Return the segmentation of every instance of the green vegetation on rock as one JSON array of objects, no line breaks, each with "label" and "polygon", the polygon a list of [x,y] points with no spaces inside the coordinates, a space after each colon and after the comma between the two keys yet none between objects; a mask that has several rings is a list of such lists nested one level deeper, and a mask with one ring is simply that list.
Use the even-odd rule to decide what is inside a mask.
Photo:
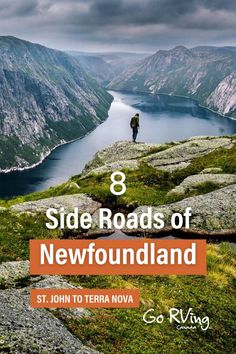
[{"label": "green vegetation on rock", "polygon": [[[140,162],[135,169],[125,169],[127,190],[123,196],[115,196],[111,194],[110,189],[111,182],[110,177],[111,172],[102,173],[98,174],[93,172],[94,162],[88,164],[89,170],[89,174],[85,174],[87,170],[80,175],[72,177],[70,181],[56,187],[52,187],[47,190],[6,200],[0,200],[0,207],[4,209],[0,211],[1,216],[0,233],[1,261],[20,259],[28,259],[28,240],[32,238],[57,238],[78,237],[82,231],[72,232],[58,230],[52,231],[48,230],[45,225],[46,217],[44,213],[33,213],[29,212],[21,213],[15,211],[9,208],[17,204],[61,196],[67,196],[75,194],[79,195],[85,193],[114,211],[122,209],[124,212],[133,211],[137,206],[149,205],[158,207],[181,200],[188,197],[201,195],[221,188],[216,184],[208,181],[204,174],[205,182],[198,184],[195,188],[187,190],[185,194],[176,195],[169,192],[181,184],[187,177],[199,174],[203,178],[201,173],[204,169],[211,168],[218,168],[224,174],[236,174],[236,146],[231,144],[231,147],[223,148],[220,147],[205,155],[193,158],[190,162],[187,167],[169,171],[161,170],[152,166],[147,162],[143,162],[144,159],[164,153],[176,146],[180,151],[180,146],[186,142],[176,144],[168,144],[163,148],[160,146],[156,146],[139,147],[140,150],[136,159]],[[111,160],[112,156],[108,152],[109,149],[99,154],[100,158],[96,157],[95,171],[100,164],[106,164],[105,158]],[[208,229],[214,225],[216,229],[220,225],[213,214],[206,224],[202,221],[202,225]],[[119,143],[119,150],[120,153],[119,158],[125,157],[127,153],[126,145],[132,143]],[[231,225],[234,221],[225,219],[226,225]],[[135,146],[129,146],[130,151],[136,147]],[[198,200],[197,205],[202,204],[201,200]],[[231,141],[235,141],[235,137],[231,137]],[[113,160],[117,157],[113,155]],[[215,176],[222,176],[218,174]]]},{"label": "green vegetation on rock", "polygon": [[[96,349],[104,353],[124,354],[183,353],[189,354],[196,353],[196,345],[199,353],[223,353],[231,354],[235,345],[234,331],[236,311],[235,302],[235,280],[236,274],[234,266],[235,258],[235,250],[225,242],[219,245],[208,245],[207,254],[208,272],[207,276],[89,276],[71,277],[74,283],[87,288],[126,288],[131,289],[136,288],[140,289],[141,303],[140,309],[100,309],[92,310],[92,316],[75,321],[65,321],[68,328],[80,338],[84,344],[94,344]],[[182,308],[185,312],[189,308],[193,308],[194,313],[202,317],[208,316],[210,320],[210,327],[205,333],[200,329],[178,330],[175,324],[170,324],[168,320],[168,310],[173,307]],[[162,314],[166,317],[162,324],[147,324],[143,322],[143,315],[149,308],[155,308],[155,314]]]},{"label": "green vegetation on rock", "polygon": [[[65,211],[77,205],[81,212],[89,210],[92,215],[96,213],[101,203],[114,211],[121,210],[125,213],[134,210],[139,215],[149,204],[155,209],[183,212],[188,205],[194,208],[194,214],[191,221],[191,226],[199,228],[203,235],[212,231],[228,231],[235,234],[235,206],[236,143],[235,136],[221,138],[215,137],[203,137],[193,138],[183,142],[153,146],[149,144],[136,145],[128,142],[119,142],[98,153],[81,174],[73,177],[67,183],[28,195],[0,201],[0,262],[17,261],[23,262],[3,263],[0,268],[0,315],[6,324],[11,317],[12,325],[0,330],[0,351],[12,351],[12,342],[17,349],[11,353],[25,352],[27,346],[38,351],[43,347],[42,341],[52,348],[60,344],[65,352],[72,353],[70,342],[77,348],[82,348],[82,343],[89,347],[85,352],[92,353],[93,349],[103,353],[126,354],[182,353],[191,354],[195,353],[197,347],[199,353],[232,354],[236,345],[234,335],[236,310],[235,301],[236,295],[235,248],[228,243],[214,244],[207,244],[207,276],[98,276],[42,277],[30,277],[28,273],[29,239],[79,238],[88,236],[81,230],[48,230],[45,225],[46,221],[45,209],[50,205],[65,206]],[[30,287],[71,287],[71,284],[88,288],[140,288],[141,304],[138,309],[94,309],[88,314],[78,309],[66,309],[28,311]],[[196,316],[209,316],[210,326],[206,332],[199,329],[179,330],[175,323],[168,322],[168,310],[174,307],[187,311],[191,307]],[[114,197],[110,191],[110,177],[112,169],[116,167],[117,160],[125,166],[127,191],[124,196]],[[147,324],[143,322],[143,315],[150,308],[154,309],[156,314],[162,314],[166,317],[162,324]],[[15,328],[19,329],[19,316],[25,316],[32,325],[32,332],[22,323],[17,337],[15,337]],[[174,195],[169,192],[181,186],[188,186],[182,195]],[[37,340],[32,342],[32,333],[38,333]]]},{"label": "green vegetation on rock", "polygon": [[[127,190],[124,196],[116,197],[111,195],[110,190],[110,172],[97,175],[90,175],[86,177],[76,176],[72,178],[80,187],[80,191],[91,195],[107,205],[111,203],[115,206],[135,206],[144,204],[157,206],[162,204],[174,202],[185,197],[171,196],[166,195],[170,190],[181,183],[185,178],[199,173],[206,168],[221,168],[222,173],[236,174],[236,144],[232,148],[228,149],[220,148],[216,151],[210,153],[206,155],[193,159],[187,167],[170,172],[159,170],[145,163],[141,163],[139,168],[135,170],[122,170],[126,175],[126,182]],[[208,193],[219,187],[213,183],[206,182],[199,185],[196,189],[184,196],[186,197]],[[152,153],[145,156],[151,156]]]}]

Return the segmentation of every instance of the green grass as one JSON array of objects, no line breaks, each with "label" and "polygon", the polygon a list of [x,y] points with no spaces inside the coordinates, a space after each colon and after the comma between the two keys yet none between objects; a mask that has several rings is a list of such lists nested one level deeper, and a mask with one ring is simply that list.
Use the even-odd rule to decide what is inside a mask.
[{"label": "green grass", "polygon": [[62,233],[61,230],[50,230],[46,228],[45,224],[47,220],[46,215],[42,214],[32,214],[28,213],[20,214],[11,213],[10,211],[6,210],[0,214],[1,218],[0,231],[0,262],[6,261],[23,260],[29,259],[29,239],[50,239],[62,237]]},{"label": "green grass", "polygon": [[[68,182],[58,186],[50,188],[48,190],[14,198],[0,201],[0,206],[8,207],[14,204],[46,198],[77,193],[85,193],[102,202],[103,206],[107,206],[111,208],[115,211],[121,209],[125,212],[133,209],[139,205],[149,205],[158,206],[167,203],[174,202],[182,198],[209,192],[216,189],[216,185],[208,182],[201,184],[194,190],[181,197],[171,196],[166,196],[169,191],[184,180],[188,176],[197,173],[208,167],[220,167],[226,173],[236,173],[236,147],[229,149],[223,149],[199,158],[195,159],[187,168],[170,173],[158,170],[143,163],[137,171],[125,170],[127,190],[123,196],[116,197],[110,193],[110,173],[83,178],[79,175],[74,177]],[[69,237],[67,230],[62,233],[60,230],[50,231],[45,227],[46,215],[14,214],[7,210],[1,213],[0,234],[0,261],[3,261],[28,258],[28,240],[32,238],[40,238]],[[80,230],[75,234],[71,234],[71,237],[77,236]]]},{"label": "green grass", "polygon": [[[75,321],[67,319],[66,326],[86,344],[92,345],[98,350],[104,353],[123,354],[174,354],[178,353],[182,354],[209,353],[233,353],[236,344],[234,334],[236,313],[235,294],[236,277],[235,264],[235,249],[225,242],[219,245],[207,245],[207,252],[208,274],[204,276],[88,276],[70,277],[71,281],[86,288],[139,288],[141,293],[141,306],[137,309],[101,309],[91,310],[92,316]],[[172,173],[159,171],[143,163],[137,171],[125,170],[127,190],[124,196],[116,197],[110,193],[110,173],[83,178],[79,175],[74,177],[68,182],[48,190],[6,200],[0,200],[0,206],[6,207],[18,203],[56,196],[78,193],[87,193],[113,209],[120,208],[131,209],[141,204],[160,205],[175,200],[166,196],[168,192],[190,175],[196,174],[208,167],[220,167],[224,173],[236,173],[236,147],[229,149],[220,149],[215,152],[196,159],[186,168]],[[48,230],[45,225],[46,219],[45,214],[16,214],[6,210],[0,213],[1,220],[0,227],[0,261],[24,260],[29,258],[29,239],[39,239],[67,238],[66,231],[56,230]],[[206,333],[198,329],[190,331],[178,330],[166,320],[160,325],[156,324],[150,325],[143,323],[142,316],[147,309],[153,308],[167,316],[170,307],[178,307],[186,310],[191,306],[197,315],[210,317],[210,328]],[[194,191],[187,196],[206,193],[215,189],[215,185],[211,183],[203,183]],[[28,285],[29,278],[20,279],[18,287]],[[4,288],[5,284],[0,281],[0,287]]]},{"label": "green grass", "polygon": [[215,183],[210,181],[206,181],[198,184],[193,188],[195,189],[188,194],[192,195],[196,195],[208,193],[215,190],[219,188],[219,187],[220,186]]},{"label": "green grass", "polygon": [[[77,321],[69,320],[66,325],[86,344],[93,344],[96,349],[104,353],[122,354],[187,353],[233,353],[235,346],[234,330],[236,325],[235,280],[236,275],[235,266],[235,250],[227,242],[219,245],[208,245],[207,251],[208,271],[207,276],[88,276],[70,277],[73,282],[87,288],[139,288],[141,295],[141,307],[136,309],[101,309],[91,310],[92,316]],[[166,320],[161,324],[147,324],[143,322],[142,317],[145,311],[150,308],[154,308],[157,313],[163,313],[167,318],[168,310],[172,307],[181,308],[186,311],[191,306],[197,315],[210,317],[210,327],[205,333],[199,329],[186,331],[176,329],[175,325],[170,323]]]},{"label": "green grass", "polygon": [[0,200],[0,206],[3,207],[9,207],[12,205],[29,201],[34,201],[46,198],[59,196],[64,195],[75,194],[79,192],[78,186],[74,183],[70,181],[54,187],[50,187],[49,189],[43,191],[37,192],[32,193],[27,195],[19,196],[8,199],[4,199]]},{"label": "green grass", "polygon": [[[168,143],[162,144],[159,146],[154,147],[150,149],[148,153],[143,154],[140,158],[146,157],[153,154],[167,150],[167,149],[176,145],[176,143],[172,142],[166,142]],[[183,140],[182,142],[184,142]]]},{"label": "green grass", "polygon": [[[230,149],[220,149],[207,155],[194,159],[190,165],[183,169],[178,170],[171,173],[158,170],[144,163],[143,162],[138,170],[122,170],[126,175],[126,179],[125,183],[127,187],[126,193],[123,196],[117,197],[112,196],[110,192],[110,173],[98,175],[90,176],[81,179],[80,175],[72,178],[72,180],[79,184],[81,192],[87,193],[99,200],[105,205],[109,205],[114,208],[127,207],[133,208],[139,205],[149,205],[158,206],[167,203],[175,202],[181,198],[174,196],[167,196],[168,191],[178,185],[187,177],[191,175],[200,173],[203,169],[213,167],[218,167],[222,169],[223,173],[236,173],[236,146]],[[194,190],[181,197],[188,197],[196,195],[208,193],[218,188],[214,183],[206,182],[201,184]]]},{"label": "green grass", "polygon": [[[236,173],[236,146],[230,149],[220,149],[204,156],[194,159],[190,165],[183,169],[175,171],[171,173],[158,170],[144,163],[141,166],[138,170],[123,170],[126,175],[126,180],[127,190],[124,196],[116,198],[110,194],[110,173],[95,175],[91,175],[85,178],[78,175],[71,178],[71,180],[64,184],[52,187],[47,190],[9,199],[0,200],[0,206],[7,207],[14,204],[56,196],[78,193],[87,193],[99,200],[105,204],[110,204],[113,206],[126,206],[134,207],[138,205],[145,204],[160,205],[169,202],[175,201],[173,196],[171,199],[166,196],[167,192],[182,182],[187,177],[194,174],[197,174],[206,168],[217,167],[222,169],[222,173]],[[204,183],[197,188],[197,191],[193,191],[189,196],[199,194],[207,193],[215,189],[218,186],[214,186],[210,183]],[[79,185],[80,189],[73,183],[74,181]],[[155,154],[156,150],[150,152]]]},{"label": "green grass", "polygon": [[127,207],[133,208],[141,204],[146,204],[159,205],[164,203],[167,191],[174,187],[173,183],[169,182],[169,173],[165,172],[159,171],[143,163],[138,170],[133,171],[129,170],[123,170],[126,176],[126,180],[125,183],[127,187],[126,193],[123,196],[117,197],[111,194],[110,189],[111,180],[110,179],[110,173],[94,176],[90,176],[86,178],[74,177],[71,179],[80,185],[80,192],[86,193],[94,197],[100,201],[105,205],[108,205],[114,208]]},{"label": "green grass", "polygon": [[197,185],[193,187],[195,188],[186,189],[184,194],[174,194],[174,193],[169,196],[167,196],[167,202],[176,202],[181,200],[184,198],[193,197],[191,196],[196,196],[204,194],[209,193],[216,190],[220,188],[220,186],[219,185],[215,183],[210,181],[206,181],[198,184]]},{"label": "green grass", "polygon": [[221,148],[211,153],[201,157],[194,159],[190,165],[183,169],[172,173],[172,179],[173,183],[177,185],[182,182],[184,178],[188,177],[190,175],[196,174],[200,172],[206,168],[221,168],[223,173],[236,173],[236,144],[231,149],[227,149]]}]

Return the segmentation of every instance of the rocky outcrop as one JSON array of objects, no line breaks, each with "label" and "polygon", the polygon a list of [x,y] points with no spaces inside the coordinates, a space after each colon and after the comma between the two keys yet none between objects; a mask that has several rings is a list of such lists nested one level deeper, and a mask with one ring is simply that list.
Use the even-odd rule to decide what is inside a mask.
[{"label": "rocky outcrop", "polygon": [[13,354],[17,354],[28,353],[32,354],[41,353],[50,353],[73,354],[77,353],[86,354],[99,353],[91,349],[84,346],[78,338],[71,334],[63,323],[64,320],[75,319],[90,315],[89,310],[77,308],[71,309],[36,309],[30,307],[30,288],[48,288],[69,289],[75,287],[63,278],[58,276],[49,276],[33,277],[29,278],[29,285],[24,285],[24,279],[28,274],[29,261],[23,262],[7,262],[0,265],[0,279],[5,279],[6,289],[0,291],[0,352],[5,352]]},{"label": "rocky outcrop", "polygon": [[117,164],[123,164],[124,166],[128,166],[136,162],[132,162],[129,160],[134,160],[139,158],[152,151],[152,149],[161,147],[163,145],[161,144],[134,143],[127,141],[119,141],[109,146],[103,150],[97,152],[91,161],[87,163],[83,171],[83,174],[86,174],[99,168],[103,167],[103,169],[108,169],[112,166],[116,168]]},{"label": "rocky outcrop", "polygon": [[155,154],[152,154],[142,159],[145,162],[158,169],[169,171],[175,171],[173,170],[184,168],[188,166],[194,158],[196,158],[208,154],[213,151],[220,148],[231,148],[234,143],[231,138],[211,137],[194,137],[187,140],[187,141]]},{"label": "rocky outcrop", "polygon": [[1,286],[4,287],[11,287],[21,279],[29,277],[29,261],[17,261],[13,262],[4,262],[0,264],[0,278]]},{"label": "rocky outcrop", "polygon": [[212,167],[210,168],[203,169],[200,173],[203,174],[215,174],[222,173],[222,168]]},{"label": "rocky outcrop", "polygon": [[[16,261],[18,262],[1,263],[0,269],[0,352],[7,352],[13,354],[30,353],[63,353],[67,354],[82,353],[97,353],[92,349],[84,346],[79,339],[70,332],[67,325],[70,321],[77,320],[90,315],[90,311],[81,308],[69,309],[34,309],[29,306],[30,300],[30,288],[60,288],[70,289],[76,286],[62,276],[29,276],[29,261]],[[91,162],[87,164],[82,174],[69,183],[78,189],[77,194],[59,196],[17,204],[10,207],[10,213],[30,213],[29,217],[34,217],[37,212],[45,212],[50,206],[59,209],[63,207],[66,213],[77,207],[80,213],[87,212],[91,213],[94,223],[92,228],[86,234],[80,229],[77,234],[68,234],[74,238],[95,238],[99,236],[112,233],[117,230],[100,230],[98,226],[99,208],[103,205],[86,194],[79,194],[84,178],[88,178],[94,174],[98,175],[126,167],[127,171],[137,169],[143,164],[153,167],[152,169],[144,167],[147,171],[151,170],[156,175],[166,178],[183,172],[177,170],[185,166],[189,166],[195,159],[215,151],[223,151],[230,154],[234,149],[227,151],[236,144],[236,137],[207,137],[194,137],[182,142],[176,142],[169,144],[151,144],[123,142],[118,142],[97,153]],[[174,195],[181,196],[182,200],[173,203],[156,206],[141,205],[133,211],[139,216],[151,207],[153,213],[162,212],[165,218],[165,226],[162,230],[138,228],[131,230],[123,229],[124,234],[131,236],[152,236],[165,234],[169,236],[188,237],[231,237],[236,235],[236,175],[222,173],[221,169],[215,167],[206,169],[200,164],[199,174],[190,175],[183,179],[181,183],[168,193]],[[184,226],[178,230],[173,229],[170,222],[173,214],[177,212],[183,214],[189,206],[192,212],[189,230]],[[187,198],[186,194],[195,190],[205,183],[212,183],[217,189],[212,192]],[[124,237],[116,232],[110,238]],[[157,172],[153,169],[168,171],[168,173]],[[145,191],[149,192],[148,185],[145,185]],[[22,217],[27,215],[16,215]]]},{"label": "rocky outcrop", "polygon": [[0,171],[16,168],[26,168],[41,161],[54,147],[82,136],[105,120],[113,97],[90,78],[80,66],[77,60],[63,52],[51,49],[12,37],[7,37],[0,37],[0,121],[0,148],[1,152],[0,161]]},{"label": "rocky outcrop", "polygon": [[168,193],[169,196],[174,195],[183,196],[187,193],[194,191],[205,183],[210,183],[215,186],[216,189],[236,183],[236,175],[230,174],[199,174],[197,175],[193,175],[188,177],[179,185],[173,189],[169,192]]},{"label": "rocky outcrop", "polygon": [[[178,233],[187,233],[198,234],[204,236],[229,234],[230,235],[236,235],[236,184],[205,194],[184,199],[178,202],[153,208],[153,213],[160,212],[164,214],[166,222],[165,228],[161,230],[150,229],[148,232],[155,234],[167,231],[174,234],[175,230],[171,228],[170,221],[171,215],[176,212],[183,214],[187,207],[191,207],[192,211],[191,221],[189,229],[182,228]],[[148,206],[140,206],[134,211],[139,215],[147,211]],[[132,233],[143,234],[145,230],[137,229],[139,230],[133,230]],[[127,230],[122,230],[126,233],[130,232]]]},{"label": "rocky outcrop", "polygon": [[117,161],[109,163],[105,163],[105,164],[99,167],[92,169],[88,172],[86,172],[90,169],[85,168],[83,172],[83,176],[87,177],[90,175],[97,175],[109,172],[115,171],[119,171],[123,169],[125,169],[134,170],[138,168],[140,164],[138,160],[134,159],[135,160],[125,160]]},{"label": "rocky outcrop", "polygon": [[[171,181],[167,183],[173,184],[171,179],[172,173],[187,166],[190,166],[196,158],[200,158],[215,151],[230,149],[235,146],[236,140],[234,136],[230,137],[213,137],[202,136],[198,137],[193,137],[185,141],[165,144],[156,144],[134,143],[125,141],[117,142],[109,146],[105,149],[97,152],[92,160],[88,163],[80,176],[76,180],[78,184],[72,181],[70,183],[75,185],[80,191],[79,183],[84,184],[83,178],[88,178],[94,175],[101,176],[105,173],[124,169],[128,172],[140,168],[145,164],[155,169],[168,172],[167,178]],[[229,189],[236,185],[236,175],[232,174],[222,173],[222,169],[217,167],[199,170],[198,174],[191,175],[191,168],[187,171],[188,175],[181,181],[172,190],[166,191],[166,200],[174,201],[184,199],[181,203],[186,200],[189,206],[194,209],[196,202],[197,217],[193,218],[193,222],[197,218],[196,230],[210,233],[214,231],[220,232],[221,227],[224,233],[227,228],[233,230],[234,228],[234,216],[231,212],[235,207],[235,201],[232,197],[229,202],[230,194],[227,189],[221,188],[227,186],[232,185]],[[103,235],[109,235],[116,230],[110,229],[99,229],[99,208],[103,205],[92,199],[92,197],[85,194],[66,195],[17,204],[10,206],[10,211],[14,213],[32,213],[45,212],[49,207],[53,207],[59,210],[62,206],[67,214],[77,206],[79,213],[88,212],[92,215],[93,225],[88,231],[80,230],[70,237],[83,238],[97,237]],[[165,205],[161,207],[169,217],[175,204],[170,204],[170,207]],[[212,219],[216,220],[214,213],[220,214],[221,209],[224,211],[218,221],[213,224]],[[138,203],[130,204],[126,203],[124,198],[123,204],[130,208]],[[208,217],[207,207],[210,211],[214,209],[213,214]],[[214,189],[217,189],[214,193],[203,194]],[[176,209],[181,208],[181,204],[176,203]],[[197,195],[193,198],[183,199],[192,195]],[[223,226],[223,220],[229,224]],[[153,184],[151,188],[156,188]],[[212,201],[207,199],[212,197]]]},{"label": "rocky outcrop", "polygon": [[[222,169],[218,167],[213,167],[204,169],[197,174],[190,175],[186,178],[178,185],[166,194],[169,200],[183,199],[180,202],[153,208],[157,211],[161,211],[169,220],[173,212],[181,212],[187,207],[191,207],[193,211],[191,230],[183,230],[183,232],[190,232],[204,235],[221,234],[231,234],[236,232],[235,220],[236,200],[234,195],[236,186],[236,175],[232,174],[222,173]],[[138,169],[144,163],[158,170],[168,171],[170,176],[173,172],[186,167],[193,163],[196,158],[200,158],[213,152],[233,148],[236,143],[235,137],[214,137],[201,136],[194,137],[182,142],[175,142],[171,144],[136,144],[124,141],[113,144],[101,151],[97,152],[93,159],[87,164],[82,174],[82,178],[90,175],[113,171],[124,168],[133,169]],[[165,229],[160,231],[150,230],[150,233],[167,232],[175,232],[170,228],[170,224],[167,224]],[[122,230],[130,234],[143,233],[143,230]],[[139,213],[147,209],[146,205],[135,210]],[[207,191],[216,189],[214,192],[205,194]],[[190,195],[197,195],[186,199]]]},{"label": "rocky outcrop", "polygon": [[144,162],[157,169],[171,172],[175,170],[187,167],[193,159],[210,153],[220,148],[229,148],[233,147],[236,141],[229,137],[213,137],[202,136],[198,137],[193,137],[183,142],[175,142],[171,144],[156,144],[134,143],[126,141],[117,142],[96,153],[92,160],[86,165],[83,171],[83,175],[92,174],[97,174],[105,172],[114,171],[120,168],[128,168],[133,169],[138,168],[140,163]]},{"label": "rocky outcrop", "polygon": [[85,194],[74,194],[72,195],[68,195],[48,198],[35,201],[25,202],[20,204],[16,204],[11,207],[11,211],[16,212],[32,212],[30,213],[46,212],[47,209],[51,207],[58,210],[63,207],[65,212],[68,213],[72,211],[77,206],[79,213],[87,212],[92,214],[102,205],[91,198]]}]

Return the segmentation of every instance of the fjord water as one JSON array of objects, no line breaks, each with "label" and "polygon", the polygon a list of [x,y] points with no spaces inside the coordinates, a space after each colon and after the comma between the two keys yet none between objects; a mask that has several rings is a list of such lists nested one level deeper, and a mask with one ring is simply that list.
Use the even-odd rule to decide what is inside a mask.
[{"label": "fjord water", "polygon": [[107,120],[86,136],[72,143],[60,147],[53,151],[49,157],[44,162],[38,166],[29,170],[12,172],[7,174],[0,174],[0,197],[2,198],[25,194],[44,189],[64,182],[72,176],[81,172],[85,165],[97,151],[118,140],[130,140],[131,136],[131,130],[129,126],[130,118],[134,113],[139,112],[141,117],[140,122],[141,127],[138,137],[138,141],[146,142],[161,143],[174,140],[179,140],[198,135],[224,135],[236,133],[236,121],[223,117],[204,108],[199,106],[196,102],[186,98],[163,95],[159,95],[155,97],[144,94],[128,94],[124,93],[110,92],[113,96],[114,100],[109,111],[109,116]]}]

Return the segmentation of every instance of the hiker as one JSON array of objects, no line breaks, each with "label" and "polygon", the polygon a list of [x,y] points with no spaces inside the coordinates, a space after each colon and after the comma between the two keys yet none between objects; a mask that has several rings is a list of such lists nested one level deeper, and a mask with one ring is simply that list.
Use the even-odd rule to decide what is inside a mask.
[{"label": "hiker", "polygon": [[139,124],[139,113],[136,113],[135,116],[132,117],[130,123],[130,127],[132,128],[133,132],[133,142],[136,142],[137,134],[138,134]]}]

